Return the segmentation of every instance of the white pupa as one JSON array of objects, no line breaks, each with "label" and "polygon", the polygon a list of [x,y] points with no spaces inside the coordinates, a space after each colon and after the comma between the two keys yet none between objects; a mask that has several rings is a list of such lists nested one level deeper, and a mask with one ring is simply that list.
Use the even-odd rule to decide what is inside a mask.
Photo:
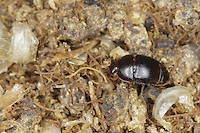
[{"label": "white pupa", "polygon": [[13,64],[14,63],[28,63],[35,60],[33,59],[35,59],[38,47],[38,41],[36,37],[32,32],[27,23],[15,22],[12,24],[11,33],[8,30],[4,24],[0,20],[0,73],[1,73],[7,70],[9,66]]},{"label": "white pupa", "polygon": [[14,22],[12,26],[12,31],[13,33],[11,41],[11,45],[8,52],[9,58],[8,60],[17,63],[28,63],[34,60],[36,55],[37,49],[38,45],[37,47],[38,42],[37,38],[34,36],[27,23],[15,22]]},{"label": "white pupa", "polygon": [[165,114],[174,103],[177,102],[184,105],[185,108],[190,111],[193,109],[194,109],[193,99],[191,93],[186,87],[182,86],[173,86],[175,87],[168,88],[161,93],[157,98],[153,107],[152,115],[166,130],[170,131],[172,130],[172,126],[170,122],[166,122],[163,118],[163,117]]}]

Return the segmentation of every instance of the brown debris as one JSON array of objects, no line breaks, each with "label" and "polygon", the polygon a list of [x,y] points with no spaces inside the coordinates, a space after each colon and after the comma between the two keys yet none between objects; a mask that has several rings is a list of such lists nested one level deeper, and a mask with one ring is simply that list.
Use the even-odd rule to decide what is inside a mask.
[{"label": "brown debris", "polygon": [[[173,125],[172,132],[199,132],[200,128],[200,98],[200,54],[200,31],[199,16],[200,6],[200,2],[196,0],[192,1],[180,0],[175,1],[171,0],[108,0],[80,0],[82,1],[70,0],[2,0],[0,4],[0,18],[2,22],[10,32],[13,22],[26,22],[36,36],[39,42],[37,54],[37,58],[28,64],[14,63],[10,66],[6,72],[0,74],[0,99],[1,103],[0,116],[0,132],[12,133],[25,132],[42,132],[47,128],[51,128],[61,132],[142,132],[165,132],[163,127],[152,117],[152,107],[157,96],[167,87],[175,85],[181,85],[187,87],[194,88],[192,92],[193,100],[196,110],[189,113],[184,110],[179,103],[169,109],[164,119]],[[154,86],[143,86],[133,83],[122,83],[115,74],[110,73],[109,68],[111,61],[127,54],[131,54],[135,55],[140,54],[152,57],[165,65],[170,74],[170,79],[166,85]],[[12,91],[12,87],[17,84],[21,85],[24,90],[14,93]],[[139,97],[138,94],[141,88],[143,89]],[[9,97],[7,92],[12,92]]]}]

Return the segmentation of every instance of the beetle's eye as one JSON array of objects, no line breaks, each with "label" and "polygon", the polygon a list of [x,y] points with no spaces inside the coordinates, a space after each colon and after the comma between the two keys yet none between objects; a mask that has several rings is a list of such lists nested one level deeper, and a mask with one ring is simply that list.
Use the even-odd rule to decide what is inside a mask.
[{"label": "beetle's eye", "polygon": [[109,68],[112,74],[116,72],[118,68],[116,63],[113,61],[112,60],[111,65]]}]

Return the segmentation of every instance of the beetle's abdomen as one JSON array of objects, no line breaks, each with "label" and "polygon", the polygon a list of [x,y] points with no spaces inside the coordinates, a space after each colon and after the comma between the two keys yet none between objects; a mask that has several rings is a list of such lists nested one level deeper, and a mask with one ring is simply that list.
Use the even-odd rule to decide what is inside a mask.
[{"label": "beetle's abdomen", "polygon": [[148,84],[157,83],[159,81],[160,71],[160,63],[157,61],[149,57],[144,56],[140,55],[137,55],[135,58],[135,72],[133,73],[134,75],[135,81],[140,83],[143,84]]}]

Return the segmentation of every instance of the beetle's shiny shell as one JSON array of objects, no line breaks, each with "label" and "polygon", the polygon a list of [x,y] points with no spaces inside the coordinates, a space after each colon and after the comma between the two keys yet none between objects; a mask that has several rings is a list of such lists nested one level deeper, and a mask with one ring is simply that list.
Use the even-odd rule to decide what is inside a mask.
[{"label": "beetle's shiny shell", "polygon": [[169,78],[169,75],[165,67],[160,63],[154,59],[153,58],[141,55],[134,56],[130,55],[127,55],[118,60],[118,62],[113,66],[115,67],[111,67],[112,72],[113,74],[116,70],[117,72],[117,74],[120,79],[126,82],[130,82],[135,81],[141,84],[162,84],[166,82]]}]

